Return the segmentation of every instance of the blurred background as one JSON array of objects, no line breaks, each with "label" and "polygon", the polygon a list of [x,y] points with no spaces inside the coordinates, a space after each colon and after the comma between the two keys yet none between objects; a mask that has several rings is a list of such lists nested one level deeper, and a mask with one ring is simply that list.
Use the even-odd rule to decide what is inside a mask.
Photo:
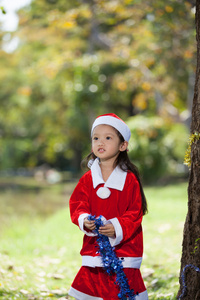
[{"label": "blurred background", "polygon": [[[177,183],[179,187],[176,191],[170,187],[164,190],[159,190],[159,196],[166,194],[166,201],[172,209],[166,213],[166,221],[163,225],[167,240],[170,228],[179,228],[179,240],[181,240],[181,231],[186,210],[185,206],[175,226],[169,223],[169,214],[175,220],[177,216],[173,216],[173,207],[175,200],[171,198],[170,189],[178,196],[176,213],[182,206],[182,200],[186,201],[186,186],[188,175],[188,169],[183,163],[189,135],[196,63],[195,13],[194,1],[150,0],[16,0],[0,0],[0,198],[0,228],[2,260],[6,264],[4,272],[13,271],[22,257],[13,263],[17,248],[11,244],[11,239],[15,245],[30,234],[35,227],[61,208],[66,207],[67,200],[81,174],[80,162],[91,151],[90,138],[90,128],[97,115],[112,112],[120,116],[130,127],[132,135],[129,147],[130,158],[139,168],[150,199],[156,199],[156,186]],[[41,255],[42,240],[47,233],[44,229],[40,241],[34,243],[31,248],[35,256]],[[30,250],[31,241],[27,240],[21,248]],[[5,282],[4,299],[15,299],[7,297],[5,290],[10,289]],[[163,211],[162,206],[156,209],[152,203],[154,213]],[[178,256],[170,255],[177,262],[181,249],[177,249]],[[153,230],[161,225],[151,223]],[[159,282],[154,278],[153,288]],[[55,219],[51,228],[60,221]],[[154,218],[150,215],[149,223]],[[73,278],[70,272],[69,281]],[[165,218],[160,214],[161,221]],[[158,240],[154,243],[164,243]],[[2,278],[0,273],[0,288]]]},{"label": "blurred background", "polygon": [[87,0],[83,1],[43,0],[17,0],[14,5],[13,0],[7,0],[0,3],[3,7],[1,12],[0,93],[1,110],[0,114],[1,158],[0,163],[1,175],[34,175],[39,167],[43,170],[54,169],[75,176],[79,173],[81,159],[90,152],[90,126],[98,114],[113,112],[117,114],[127,122],[132,132],[129,153],[131,158],[141,171],[145,182],[154,182],[164,176],[184,174],[183,161],[189,130],[196,58],[195,27],[194,23],[195,9],[189,2],[185,1],[134,1],[130,0],[106,1]]}]

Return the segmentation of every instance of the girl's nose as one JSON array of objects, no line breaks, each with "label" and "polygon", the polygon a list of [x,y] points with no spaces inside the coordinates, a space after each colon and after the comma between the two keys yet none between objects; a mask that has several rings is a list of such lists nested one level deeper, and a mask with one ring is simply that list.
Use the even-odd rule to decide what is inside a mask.
[{"label": "girl's nose", "polygon": [[104,144],[103,139],[99,139],[98,142],[99,145],[103,145]]}]

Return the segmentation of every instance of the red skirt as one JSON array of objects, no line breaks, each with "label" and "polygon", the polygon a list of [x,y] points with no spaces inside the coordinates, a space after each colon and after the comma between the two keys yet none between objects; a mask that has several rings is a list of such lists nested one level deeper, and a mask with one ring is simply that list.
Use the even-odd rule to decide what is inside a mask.
[{"label": "red skirt", "polygon": [[[99,267],[91,268],[93,267],[82,266],[76,276],[72,284],[72,288],[79,292],[79,295],[84,294],[93,297],[98,297],[104,300],[115,300],[119,299],[118,296],[120,290],[118,285],[115,283],[116,275],[108,275],[103,268]],[[146,289],[139,269],[128,268],[124,268],[124,272],[128,280],[130,289],[133,289],[135,293],[142,293],[146,291]],[[144,298],[142,299],[148,299],[148,295]],[[79,299],[85,299],[84,296]],[[74,296],[73,294],[70,295]]]}]

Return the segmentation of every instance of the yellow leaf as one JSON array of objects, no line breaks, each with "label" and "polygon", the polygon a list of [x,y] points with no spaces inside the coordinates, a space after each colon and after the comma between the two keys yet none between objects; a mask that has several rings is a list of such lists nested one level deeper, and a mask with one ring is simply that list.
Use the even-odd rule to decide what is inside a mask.
[{"label": "yellow leaf", "polygon": [[75,19],[78,17],[78,13],[74,11],[70,14],[70,18]]},{"label": "yellow leaf", "polygon": [[30,96],[32,92],[31,88],[29,87],[20,87],[19,89],[18,87],[17,93],[24,96]]},{"label": "yellow leaf", "polygon": [[133,0],[126,0],[124,1],[126,5],[133,4]]},{"label": "yellow leaf", "polygon": [[[146,66],[149,68],[150,67],[155,63],[155,59],[153,58],[149,58],[146,62]],[[155,50],[155,49],[154,48],[154,50]]]},{"label": "yellow leaf", "polygon": [[127,89],[127,85],[126,82],[118,82],[117,86],[118,90],[123,91],[125,91]]},{"label": "yellow leaf", "polygon": [[73,28],[75,26],[75,22],[71,21],[68,21],[62,24],[63,29],[64,28]]},{"label": "yellow leaf", "polygon": [[91,11],[87,9],[83,10],[80,12],[82,17],[89,19],[92,15]]},{"label": "yellow leaf", "polygon": [[187,58],[192,58],[193,57],[193,53],[191,51],[187,50],[184,52],[184,57]]},{"label": "yellow leaf", "polygon": [[139,93],[139,95],[138,93],[132,101],[133,106],[134,106],[139,109],[141,110],[145,110],[147,107],[147,101],[145,95],[143,93]]},{"label": "yellow leaf", "polygon": [[173,7],[169,6],[165,6],[165,9],[167,13],[169,13],[173,12]]},{"label": "yellow leaf", "polygon": [[148,91],[151,89],[151,86],[149,82],[143,82],[142,85],[143,90]]}]

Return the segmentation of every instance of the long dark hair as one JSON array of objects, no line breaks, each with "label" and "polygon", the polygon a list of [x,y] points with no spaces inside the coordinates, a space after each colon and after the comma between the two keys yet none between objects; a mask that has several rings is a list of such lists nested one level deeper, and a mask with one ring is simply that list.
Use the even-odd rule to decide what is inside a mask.
[{"label": "long dark hair", "polygon": [[[142,205],[143,215],[147,214],[148,211],[147,202],[144,192],[140,176],[138,169],[130,160],[128,155],[127,150],[123,151],[120,151],[120,152],[115,161],[114,166],[114,167],[118,166],[124,171],[129,171],[133,173],[136,177],[138,181],[140,188],[141,195],[142,199]],[[86,167],[89,171],[89,162],[90,160],[94,160],[98,157],[92,152],[82,161],[81,165],[83,169],[84,168]],[[116,130],[117,133],[119,137],[121,143],[123,143],[125,141],[122,135]]]}]

